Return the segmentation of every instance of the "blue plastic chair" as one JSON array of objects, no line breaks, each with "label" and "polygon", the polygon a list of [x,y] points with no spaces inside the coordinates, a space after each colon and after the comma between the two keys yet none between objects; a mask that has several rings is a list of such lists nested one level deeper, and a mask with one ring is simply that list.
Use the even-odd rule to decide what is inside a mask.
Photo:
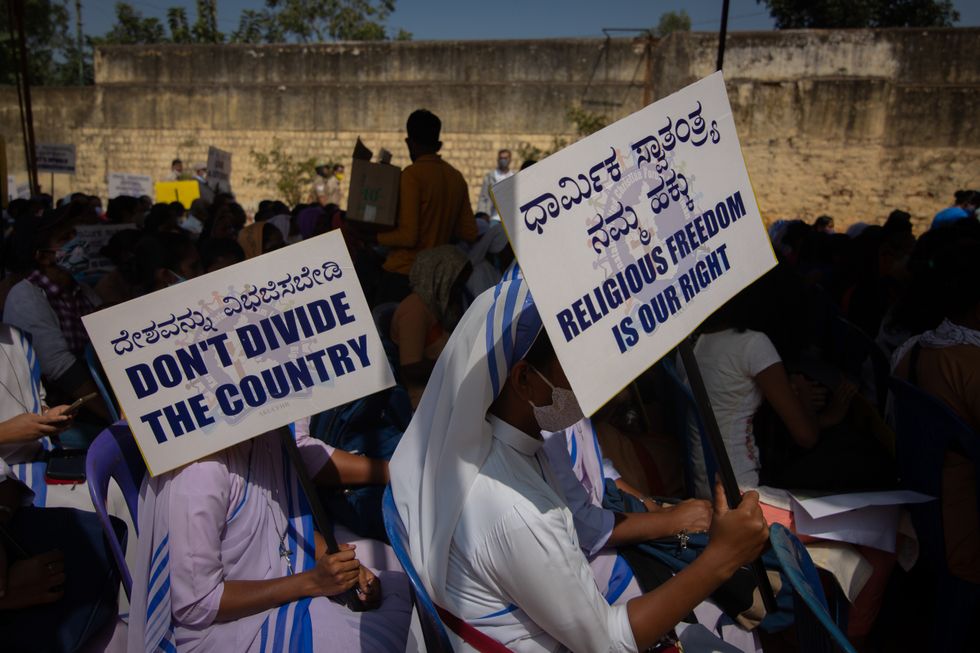
[{"label": "blue plastic chair", "polygon": [[146,473],[146,468],[129,427],[124,420],[107,427],[90,445],[86,458],[86,470],[87,482],[95,511],[103,529],[113,557],[118,568],[127,597],[131,594],[132,578],[126,562],[122,543],[117,537],[109,519],[106,504],[110,479],[115,479],[123,494],[134,526],[138,530],[138,507],[140,486]]},{"label": "blue plastic chair", "polygon": [[414,567],[407,549],[407,536],[404,525],[397,511],[390,486],[385,489],[382,506],[385,528],[394,552],[410,581],[415,606],[421,625],[425,646],[428,653],[453,653],[453,648],[451,642],[434,604],[429,596]]},{"label": "blue plastic chair", "polygon": [[113,396],[105,382],[94,349],[91,344],[86,345],[84,353],[88,369],[97,389],[107,408],[112,422],[115,423],[121,419]]},{"label": "blue plastic chair", "polygon": [[856,653],[843,631],[845,627],[833,619],[820,580],[818,572],[804,545],[786,528],[778,524],[771,524],[770,529],[770,541],[784,576],[793,588],[795,620],[800,653],[832,653],[836,651],[847,653]]},{"label": "blue plastic chair", "polygon": [[[971,628],[975,628],[977,609],[980,604],[980,585],[970,583],[951,574],[947,565],[942,513],[942,473],[945,453],[953,445],[973,463],[975,473],[980,475],[980,434],[976,433],[941,401],[907,382],[893,377],[890,384],[894,399],[896,434],[896,453],[901,487],[935,497],[937,501],[908,505],[921,549],[920,563],[928,566],[933,578],[935,595],[931,597],[935,612],[932,641],[939,651],[963,650],[964,641]],[[977,500],[980,507],[980,484],[977,485]]]},{"label": "blue plastic chair", "polygon": [[709,483],[709,487],[713,487],[713,481],[718,468],[697,404],[689,387],[680,377],[679,373],[669,354],[661,359],[661,364],[671,382],[673,390],[673,407],[675,411],[675,430],[680,438],[683,449],[684,457],[686,490],[689,496],[695,496],[693,459],[690,447],[689,434],[689,423],[693,419],[699,433],[702,452],[705,464],[706,477]]}]

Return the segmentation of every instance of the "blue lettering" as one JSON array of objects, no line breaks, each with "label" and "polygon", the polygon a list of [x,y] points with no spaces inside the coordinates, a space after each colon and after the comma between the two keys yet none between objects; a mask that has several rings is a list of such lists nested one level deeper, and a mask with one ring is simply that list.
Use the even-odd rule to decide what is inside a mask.
[{"label": "blue lettering", "polygon": [[142,399],[151,395],[157,392],[158,386],[148,365],[143,363],[139,363],[126,369],[126,373],[137,398]]}]

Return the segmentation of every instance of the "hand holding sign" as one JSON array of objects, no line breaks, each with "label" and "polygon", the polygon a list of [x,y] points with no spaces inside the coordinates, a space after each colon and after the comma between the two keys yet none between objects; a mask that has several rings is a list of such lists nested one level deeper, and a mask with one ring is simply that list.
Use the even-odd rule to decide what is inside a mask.
[{"label": "hand holding sign", "polygon": [[[739,491],[687,338],[709,315],[776,264],[744,164],[723,79],[720,71],[607,127],[492,187],[491,193],[553,346],[584,413],[592,414],[679,343],[698,406],[707,427],[732,508],[739,504]],[[776,607],[763,567],[757,562],[754,569],[768,609]]]}]

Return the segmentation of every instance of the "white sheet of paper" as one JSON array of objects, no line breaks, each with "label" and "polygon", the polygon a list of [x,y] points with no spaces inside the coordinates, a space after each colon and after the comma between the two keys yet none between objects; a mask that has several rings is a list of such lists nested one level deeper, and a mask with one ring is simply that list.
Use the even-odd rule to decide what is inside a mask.
[{"label": "white sheet of paper", "polygon": [[813,498],[804,497],[794,494],[794,498],[810,517],[818,519],[837,514],[858,509],[875,506],[898,506],[910,503],[924,503],[935,498],[916,492],[899,490],[897,491],[881,491],[846,493]]},{"label": "white sheet of paper", "polygon": [[896,542],[900,511],[900,505],[876,505],[834,514],[819,518],[812,517],[794,498],[791,503],[797,533],[826,539],[868,546],[893,553],[896,549]]}]

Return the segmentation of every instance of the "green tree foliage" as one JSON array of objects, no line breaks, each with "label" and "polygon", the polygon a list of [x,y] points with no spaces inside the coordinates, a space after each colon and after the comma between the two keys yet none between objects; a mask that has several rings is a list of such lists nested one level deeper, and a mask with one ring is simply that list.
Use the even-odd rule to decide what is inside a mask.
[{"label": "green tree foliage", "polygon": [[142,14],[130,4],[123,2],[117,2],[115,6],[116,24],[102,37],[93,38],[93,43],[97,45],[106,44],[130,45],[141,44],[155,44],[169,41],[164,26],[159,19],[152,17],[144,18]]},{"label": "green tree foliage", "polygon": [[289,38],[305,43],[338,40],[344,41],[381,40],[388,38],[384,24],[395,8],[395,0],[266,0],[266,15],[268,19],[277,23],[281,32]]},{"label": "green tree foliage", "polygon": [[[69,13],[63,1],[53,0],[24,0],[24,24],[26,48],[28,53],[28,75],[32,84],[52,84],[61,81],[63,73],[65,35],[69,33]],[[6,2],[0,10],[0,84],[11,85],[16,83],[17,59],[17,42],[12,40],[10,20]],[[77,58],[75,72],[77,77]]]},{"label": "green tree foliage", "polygon": [[193,42],[200,43],[220,43],[224,41],[224,35],[218,30],[217,23],[217,13],[216,0],[197,0],[196,4],[197,14],[197,19],[191,29],[191,33],[193,38]]},{"label": "green tree foliage", "polygon": [[191,26],[186,11],[183,7],[172,7],[167,10],[166,26],[156,17],[143,17],[142,13],[126,2],[119,2],[115,5],[116,23],[104,36],[90,39],[94,45],[127,45],[169,43],[219,43],[224,41],[224,36],[217,28],[216,0],[197,0],[197,18]]},{"label": "green tree foliage", "polygon": [[662,14],[656,27],[652,30],[654,35],[661,38],[665,37],[671,33],[679,31],[690,31],[691,27],[691,21],[690,17],[685,10],[681,9],[679,12],[669,11]]},{"label": "green tree foliage", "polygon": [[258,10],[244,10],[240,16],[238,29],[231,34],[229,39],[233,42],[258,44],[265,43],[280,43],[288,40],[279,22],[272,11],[268,9]]},{"label": "green tree foliage", "polygon": [[301,159],[287,154],[283,149],[282,144],[278,139],[274,139],[272,148],[267,152],[259,152],[253,149],[249,153],[258,171],[258,176],[248,176],[244,182],[267,188],[275,192],[279,198],[292,207],[308,199],[314,179],[317,160],[313,158]]},{"label": "green tree foliage", "polygon": [[949,27],[959,20],[959,13],[954,9],[951,0],[756,0],[761,4],[766,5],[778,29],[816,28],[865,28],[888,27]]},{"label": "green tree foliage", "polygon": [[193,42],[193,37],[191,31],[189,22],[185,8],[181,7],[172,7],[167,10],[167,22],[170,33],[171,42],[176,43],[189,43]]}]

